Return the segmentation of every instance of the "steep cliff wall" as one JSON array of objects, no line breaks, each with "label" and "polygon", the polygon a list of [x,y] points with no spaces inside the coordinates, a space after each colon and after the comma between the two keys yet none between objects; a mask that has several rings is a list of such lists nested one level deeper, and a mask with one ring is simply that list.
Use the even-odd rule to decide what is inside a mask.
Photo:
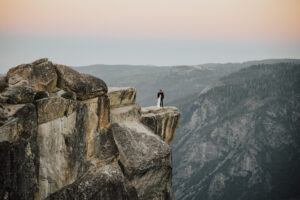
[{"label": "steep cliff wall", "polygon": [[179,124],[180,115],[177,108],[173,107],[170,107],[158,108],[154,106],[150,106],[152,107],[146,107],[141,110],[142,114],[142,118],[141,119],[142,123],[149,127],[154,133],[160,136],[163,140],[169,144],[171,143]]},{"label": "steep cliff wall", "polygon": [[[29,64],[24,64],[11,69],[5,78],[1,78],[0,115],[0,199],[147,199],[173,199],[172,186],[172,173],[171,152],[170,148],[166,142],[170,142],[178,126],[179,114],[176,108],[164,108],[162,112],[156,109],[148,108],[147,114],[143,114],[139,105],[135,104],[136,90],[132,88],[108,88],[102,80],[89,75],[79,73],[68,67],[54,64],[46,59],[41,59]],[[151,124],[144,119],[151,113]]]},{"label": "steep cliff wall", "polygon": [[[153,125],[142,120],[145,118],[140,106],[132,102],[130,105],[126,104],[111,109],[112,128],[115,141],[120,153],[120,163],[125,175],[136,189],[139,199],[173,199],[172,184],[172,160],[171,149],[161,136],[165,133],[168,136],[176,132],[176,127],[169,123],[164,124],[164,121],[172,121],[174,117],[166,115],[154,114],[158,109],[150,108],[146,109],[153,114],[151,118],[159,124],[163,124],[165,132],[163,133],[158,132],[153,132]],[[179,114],[177,109],[169,107],[165,107],[162,112],[171,112],[179,118]],[[122,95],[123,94],[114,92],[108,95],[114,97],[111,99],[121,99]],[[128,91],[133,91],[129,87]]]}]

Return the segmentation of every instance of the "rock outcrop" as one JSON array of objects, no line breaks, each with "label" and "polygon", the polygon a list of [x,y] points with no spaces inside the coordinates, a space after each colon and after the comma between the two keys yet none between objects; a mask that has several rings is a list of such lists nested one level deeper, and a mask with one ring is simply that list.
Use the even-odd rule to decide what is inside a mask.
[{"label": "rock outcrop", "polygon": [[24,104],[33,102],[35,94],[34,90],[28,85],[17,85],[9,87],[1,94],[0,98],[0,102],[2,103],[17,104]]},{"label": "rock outcrop", "polygon": [[[135,103],[136,90],[132,88],[114,88],[108,89],[104,81],[89,75],[81,74],[65,66],[53,64],[45,58],[29,64],[20,65],[10,70],[7,75],[0,80],[1,91],[0,98],[0,199],[97,199],[173,199],[172,186],[172,165],[171,150],[166,142],[170,142],[175,132],[179,122],[179,115],[176,108],[167,107],[161,110],[148,108],[147,113]],[[151,112],[151,119],[148,124],[146,119]]]},{"label": "rock outcrop", "polygon": [[107,87],[104,81],[102,81],[102,80],[87,74],[81,74],[78,72],[66,66],[60,65],[56,65],[56,69],[59,77],[57,86],[67,91],[76,93],[77,99],[80,100],[85,100],[100,96],[107,93]]},{"label": "rock outcrop", "polygon": [[179,124],[180,115],[177,108],[173,107],[169,107],[159,108],[158,108],[154,106],[150,107],[142,108],[141,113],[142,111],[141,122],[146,125],[156,134],[160,136],[162,140],[163,140],[169,144],[171,143]]},{"label": "rock outcrop", "polygon": [[112,127],[115,141],[120,153],[120,165],[121,165],[125,175],[130,181],[136,189],[139,199],[173,199],[172,186],[172,171],[171,152],[170,147],[149,129],[150,128],[141,123],[141,109],[139,105],[132,105],[126,106],[122,107],[114,108],[111,111],[111,116],[113,124]]},{"label": "rock outcrop", "polygon": [[108,94],[110,101],[110,106],[113,107],[128,105],[133,104],[135,103],[136,95],[136,90],[135,88],[121,87],[112,87],[108,89]]},{"label": "rock outcrop", "polygon": [[34,90],[39,91],[46,91],[50,93],[51,92],[56,88],[57,80],[57,75],[56,70],[52,62],[48,61],[49,60],[45,58],[36,61],[30,64],[23,64],[16,67],[10,69],[7,74],[7,80],[9,85],[14,85],[22,83],[20,82],[25,82],[31,86]]}]

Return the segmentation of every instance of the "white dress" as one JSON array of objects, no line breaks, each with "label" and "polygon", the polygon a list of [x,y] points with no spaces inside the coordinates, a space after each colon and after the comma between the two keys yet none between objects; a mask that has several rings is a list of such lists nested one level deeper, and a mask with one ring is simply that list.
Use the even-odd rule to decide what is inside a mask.
[{"label": "white dress", "polygon": [[157,106],[159,109],[161,101],[161,96],[159,96],[159,98],[157,100]]}]

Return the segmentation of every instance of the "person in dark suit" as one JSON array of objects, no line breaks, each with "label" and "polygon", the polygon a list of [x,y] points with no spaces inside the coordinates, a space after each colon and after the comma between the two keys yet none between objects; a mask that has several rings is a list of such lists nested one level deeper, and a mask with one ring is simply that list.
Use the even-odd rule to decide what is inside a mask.
[{"label": "person in dark suit", "polygon": [[161,88],[160,90],[157,94],[157,97],[160,102],[159,105],[159,107],[163,107],[163,104],[164,94]]}]

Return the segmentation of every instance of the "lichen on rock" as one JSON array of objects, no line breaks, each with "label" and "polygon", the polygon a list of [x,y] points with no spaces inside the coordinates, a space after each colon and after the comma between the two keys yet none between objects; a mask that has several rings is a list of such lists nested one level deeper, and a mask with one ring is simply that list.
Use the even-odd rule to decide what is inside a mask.
[{"label": "lichen on rock", "polygon": [[35,93],[33,89],[28,85],[16,85],[9,87],[2,93],[1,92],[0,99],[1,103],[16,104],[21,104],[32,103],[34,99],[35,95]]}]

